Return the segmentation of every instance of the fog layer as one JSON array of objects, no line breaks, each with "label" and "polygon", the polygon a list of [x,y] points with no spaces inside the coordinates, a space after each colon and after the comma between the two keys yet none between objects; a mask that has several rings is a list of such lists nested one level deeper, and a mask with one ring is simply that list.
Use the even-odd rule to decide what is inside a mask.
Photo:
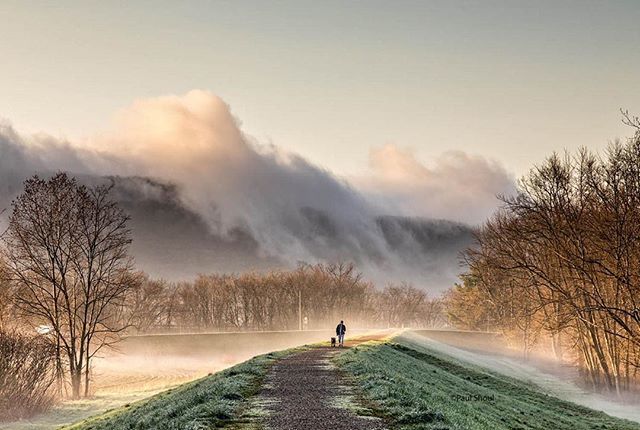
[{"label": "fog layer", "polygon": [[183,96],[170,96],[139,100],[117,114],[111,128],[83,142],[68,142],[48,136],[23,136],[8,125],[0,127],[0,203],[4,208],[20,189],[22,180],[35,173],[46,175],[64,169],[90,183],[109,177],[116,183],[115,195],[132,215],[134,253],[140,266],[152,275],[171,278],[192,277],[198,272],[229,271],[290,267],[301,261],[311,262],[343,259],[355,261],[365,273],[379,283],[404,279],[436,291],[450,285],[459,271],[457,253],[471,242],[470,230],[465,223],[480,223],[498,204],[495,194],[509,194],[513,189],[513,178],[497,163],[459,152],[446,153],[430,166],[422,165],[410,151],[391,145],[372,151],[370,174],[345,180],[295,154],[273,145],[263,145],[243,133],[227,104],[210,92],[195,90]]}]

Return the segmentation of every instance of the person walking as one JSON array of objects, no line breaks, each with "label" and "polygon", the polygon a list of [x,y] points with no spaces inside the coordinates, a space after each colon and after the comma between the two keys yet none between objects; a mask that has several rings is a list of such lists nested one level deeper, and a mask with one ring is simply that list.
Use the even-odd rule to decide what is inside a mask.
[{"label": "person walking", "polygon": [[339,324],[337,325],[336,330],[336,334],[338,338],[339,346],[342,347],[344,346],[344,338],[346,331],[346,326],[344,325],[344,321],[341,320]]}]

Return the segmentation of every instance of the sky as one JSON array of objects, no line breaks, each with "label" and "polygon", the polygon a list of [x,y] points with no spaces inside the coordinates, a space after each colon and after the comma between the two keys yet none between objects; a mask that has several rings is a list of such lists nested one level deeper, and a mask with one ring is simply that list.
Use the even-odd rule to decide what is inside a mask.
[{"label": "sky", "polygon": [[303,156],[322,167],[343,176],[362,175],[382,148],[389,144],[407,149],[426,165],[451,150],[495,160],[516,177],[556,149],[602,148],[612,139],[631,134],[620,122],[620,107],[640,114],[640,1],[505,1],[283,2],[249,1],[164,2],[66,1],[47,2],[5,0],[0,3],[0,117],[22,133],[45,133],[77,141],[108,128],[115,114],[136,100],[205,89],[225,101],[241,124],[242,130],[264,144],[272,143]]}]

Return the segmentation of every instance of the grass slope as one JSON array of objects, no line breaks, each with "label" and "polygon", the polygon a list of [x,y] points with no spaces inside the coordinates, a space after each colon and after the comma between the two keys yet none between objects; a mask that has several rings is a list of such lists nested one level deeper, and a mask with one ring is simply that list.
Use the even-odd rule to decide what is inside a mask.
[{"label": "grass slope", "polygon": [[194,430],[219,428],[232,424],[241,416],[246,399],[257,392],[272,363],[279,358],[295,350],[271,353],[255,357],[245,362],[220,372],[164,392],[147,399],[86,420],[63,429],[70,430],[145,430],[149,429],[160,430]]},{"label": "grass slope", "polygon": [[457,361],[434,351],[423,348],[415,349],[400,339],[393,342],[370,342],[351,349],[335,358],[335,363],[354,377],[366,397],[371,400],[378,412],[389,419],[395,428],[405,430],[435,429],[442,430],[477,430],[558,429],[577,430],[584,429],[639,430],[640,425],[549,396],[530,384]]}]

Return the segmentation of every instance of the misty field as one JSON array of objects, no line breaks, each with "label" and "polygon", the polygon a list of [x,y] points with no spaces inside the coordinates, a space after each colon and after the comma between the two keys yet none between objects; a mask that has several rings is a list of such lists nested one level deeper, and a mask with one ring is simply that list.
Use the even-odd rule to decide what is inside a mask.
[{"label": "misty field", "polygon": [[259,356],[218,373],[161,393],[147,400],[130,405],[66,428],[70,430],[148,429],[189,429],[193,430],[215,428],[227,424],[238,416],[241,408],[246,399],[257,392],[269,366],[277,359],[291,351],[278,353],[271,353]]},{"label": "misty field", "polygon": [[143,389],[157,389],[183,382],[220,370],[248,359],[255,355],[327,339],[330,333],[326,331],[284,332],[244,333],[175,334],[134,336],[124,339],[118,346],[118,351],[96,361],[94,371],[96,375],[96,393],[118,390],[127,391]]},{"label": "misty field", "polygon": [[[435,429],[445,430],[516,429],[596,429],[625,430],[640,429],[640,423],[617,418],[585,406],[590,400],[592,407],[606,410],[616,405],[599,404],[588,398],[576,398],[577,402],[567,401],[568,392],[559,389],[562,384],[570,385],[521,362],[499,356],[500,342],[493,333],[479,333],[436,330],[396,333],[386,332],[389,338],[365,342],[339,353],[332,361],[354,384],[359,393],[359,400],[368,412],[383,418],[390,428],[408,430]],[[214,374],[166,390],[137,402],[128,402],[101,415],[81,421],[67,428],[77,430],[130,429],[197,429],[226,427],[245,430],[260,428],[260,411],[255,410],[255,396],[271,366],[281,358],[302,351],[307,348],[289,348],[282,351],[263,354]],[[323,340],[324,333],[281,333],[251,334],[146,336],[139,339],[130,338],[123,346],[132,356],[157,355],[162,349],[175,359],[180,351],[201,357],[209,355],[220,359],[220,365],[233,354],[237,357],[271,346],[278,348],[287,343]],[[618,415],[633,414],[633,406],[619,408]],[[472,346],[470,350],[458,349],[465,345]],[[47,428],[22,426],[8,428]]]},{"label": "misty field", "polygon": [[329,331],[242,333],[216,333],[133,336],[125,338],[118,346],[117,350],[95,360],[93,371],[93,395],[87,399],[65,401],[48,412],[20,422],[0,423],[0,429],[5,430],[35,429],[46,430],[75,422],[97,414],[145,399],[161,392],[227,368],[257,355],[329,339]]}]

